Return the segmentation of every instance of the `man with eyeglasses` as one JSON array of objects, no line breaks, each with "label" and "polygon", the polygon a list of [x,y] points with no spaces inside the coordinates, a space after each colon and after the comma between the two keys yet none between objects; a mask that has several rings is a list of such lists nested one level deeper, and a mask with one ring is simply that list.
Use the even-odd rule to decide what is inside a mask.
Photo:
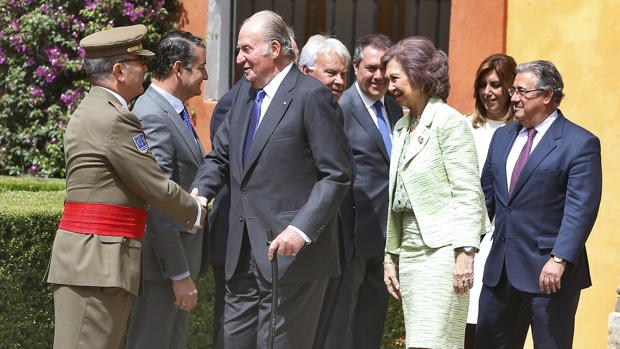
[{"label": "man with eyeglasses", "polygon": [[601,194],[602,177],[599,139],[591,133],[566,119],[558,107],[564,95],[562,77],[552,62],[534,61],[517,65],[514,87],[508,90],[517,121],[497,130],[492,139],[481,180],[490,218],[495,220],[493,243],[484,271],[475,348],[503,348],[522,347],[531,324],[534,347],[545,348],[572,348],[575,317],[581,290],[590,286],[591,282],[585,244],[597,217]]},{"label": "man with eyeglasses", "polygon": [[144,24],[105,30],[88,35],[80,43],[86,54],[84,65],[86,74],[93,86],[71,116],[64,137],[67,191],[63,214],[54,241],[46,280],[53,285],[55,316],[54,348],[119,348],[124,335],[133,299],[140,292],[141,248],[146,222],[146,204],[156,207],[172,217],[184,228],[200,227],[206,213],[206,198],[197,196],[196,189],[190,195],[163,174],[152,156],[138,118],[127,109],[127,103],[143,92],[142,82],[146,69],[142,61],[142,56],[152,56],[152,52],[142,48],[142,39],[147,32]]}]

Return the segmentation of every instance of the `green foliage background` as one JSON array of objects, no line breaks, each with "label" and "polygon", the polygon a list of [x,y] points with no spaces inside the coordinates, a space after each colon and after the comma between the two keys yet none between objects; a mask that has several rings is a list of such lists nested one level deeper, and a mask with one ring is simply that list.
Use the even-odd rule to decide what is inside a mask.
[{"label": "green foliage background", "polygon": [[64,156],[62,142],[64,131],[70,114],[90,87],[81,70],[84,54],[78,43],[84,37],[103,28],[142,23],[149,29],[144,45],[151,48],[161,34],[174,27],[176,18],[172,15],[178,6],[177,0],[159,0],[151,1],[127,0],[0,0],[0,174],[19,175],[28,174],[46,177],[64,177]]}]

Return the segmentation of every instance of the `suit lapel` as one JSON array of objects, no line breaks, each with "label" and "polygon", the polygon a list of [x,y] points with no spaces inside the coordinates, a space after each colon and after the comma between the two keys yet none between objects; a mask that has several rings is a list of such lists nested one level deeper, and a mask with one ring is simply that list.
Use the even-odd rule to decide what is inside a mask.
[{"label": "suit lapel", "polygon": [[300,73],[297,67],[293,66],[280,85],[270,103],[259,125],[249,151],[244,170],[244,177],[250,167],[251,168],[282,118],[289,107],[292,97],[290,92],[295,86],[296,81]]},{"label": "suit lapel", "polygon": [[556,140],[561,138],[563,134],[564,119],[558,111],[558,117],[552,124],[542,138],[527,160],[520,174],[510,199],[511,201],[528,180],[539,165],[557,146]]},{"label": "suit lapel", "polygon": [[506,169],[507,159],[512,147],[521,128],[520,122],[514,121],[512,124],[503,126],[509,129],[508,136],[505,142],[505,147],[502,154],[501,161],[498,165],[499,179],[499,183],[501,190],[502,198],[506,198],[502,202],[507,202],[509,198],[508,191],[507,176]]},{"label": "suit lapel", "polygon": [[427,104],[422,114],[418,125],[410,141],[409,149],[405,155],[405,166],[422,150],[427,143],[431,135],[430,129],[435,115],[437,102],[431,99]]},{"label": "suit lapel", "polygon": [[167,100],[150,86],[145,93],[151,98],[166,112],[179,133],[191,152],[198,163],[201,163],[204,155],[197,143],[197,141],[188,131],[180,115],[175,111]]},{"label": "suit lapel", "polygon": [[353,106],[353,114],[355,118],[374,141],[383,156],[386,161],[389,161],[389,159],[386,148],[381,135],[362,99],[358,92],[356,87],[352,86],[354,96],[351,102]]},{"label": "suit lapel", "polygon": [[[240,179],[245,173],[243,163],[243,154],[245,143],[253,101],[256,95],[256,90],[247,83],[248,88],[240,91],[238,101],[232,105],[240,104],[239,110],[233,110],[233,119],[236,120],[235,124],[231,125],[231,129],[238,129],[242,131],[231,133],[231,135],[236,134],[241,135],[236,141],[238,151],[234,152],[231,152],[231,156],[235,156],[234,160],[239,170],[238,175]],[[240,118],[234,118],[235,115],[240,115]]]}]

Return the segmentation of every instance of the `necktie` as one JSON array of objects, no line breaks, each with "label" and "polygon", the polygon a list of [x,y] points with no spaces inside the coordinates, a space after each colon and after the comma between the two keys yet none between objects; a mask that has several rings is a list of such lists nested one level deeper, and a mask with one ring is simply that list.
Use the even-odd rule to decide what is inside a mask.
[{"label": "necktie", "polygon": [[188,131],[192,137],[194,137],[194,133],[192,127],[189,116],[189,114],[186,108],[184,108],[180,113],[180,115]]},{"label": "necktie", "polygon": [[266,93],[261,88],[258,92],[254,101],[253,100],[252,108],[245,141],[243,153],[243,164],[245,168],[245,166],[247,157],[257,129],[261,111],[261,105]]},{"label": "necktie", "polygon": [[391,152],[392,144],[390,136],[390,130],[386,121],[382,113],[382,109],[383,105],[379,99],[374,105],[377,113],[377,118],[378,128],[383,140],[385,146],[387,151],[388,157],[389,159]]},{"label": "necktie", "polygon": [[509,195],[511,195],[515,187],[521,172],[526,162],[529,157],[531,151],[533,140],[537,132],[535,128],[531,128],[527,130],[528,134],[528,138],[526,143],[523,147],[518,158],[512,173],[509,189]]}]

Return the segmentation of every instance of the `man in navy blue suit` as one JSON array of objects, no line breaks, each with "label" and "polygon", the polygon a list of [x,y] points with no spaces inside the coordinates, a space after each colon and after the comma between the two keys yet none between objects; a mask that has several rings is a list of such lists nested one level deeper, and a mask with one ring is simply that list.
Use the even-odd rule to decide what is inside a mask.
[{"label": "man in navy blue suit", "polygon": [[497,130],[492,140],[482,175],[482,184],[490,217],[495,219],[492,249],[485,265],[476,338],[476,348],[522,348],[530,325],[535,348],[572,348],[574,321],[581,290],[590,286],[591,282],[585,244],[596,219],[600,202],[602,181],[599,139],[588,131],[566,119],[558,108],[563,96],[563,80],[553,63],[546,61],[534,61],[518,65],[513,87],[509,92],[517,120]]}]

